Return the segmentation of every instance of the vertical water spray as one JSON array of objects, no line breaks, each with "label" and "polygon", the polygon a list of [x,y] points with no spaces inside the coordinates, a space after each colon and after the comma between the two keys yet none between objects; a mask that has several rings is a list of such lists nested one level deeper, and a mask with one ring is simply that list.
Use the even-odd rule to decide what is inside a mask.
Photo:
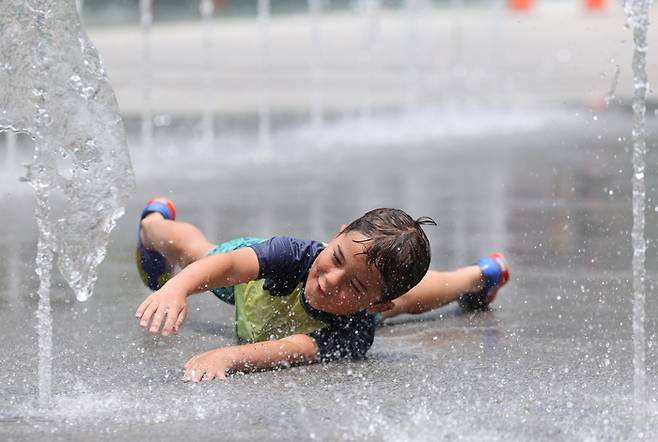
[{"label": "vertical water spray", "polygon": [[634,94],[633,105],[634,121],[632,134],[633,144],[633,177],[632,181],[633,221],[632,235],[633,257],[632,262],[634,299],[633,308],[634,376],[634,412],[637,422],[641,424],[646,406],[646,369],[645,365],[646,351],[645,322],[645,279],[646,275],[645,260],[646,247],[645,234],[645,200],[646,196],[645,183],[646,127],[646,100],[649,88],[648,78],[646,70],[646,60],[648,48],[647,33],[649,25],[649,12],[652,0],[626,0],[624,7],[630,28],[633,34],[634,48],[632,65],[633,65]]},{"label": "vertical water spray", "polygon": [[215,90],[213,78],[214,77],[213,64],[213,44],[212,37],[213,17],[215,10],[214,0],[200,0],[200,12],[202,20],[203,30],[203,34],[202,67],[203,71],[204,85],[206,92],[206,97],[202,122],[203,144],[209,148],[214,144],[214,135],[213,91]]},{"label": "vertical water spray", "polygon": [[152,93],[151,89],[153,84],[152,77],[152,62],[151,58],[150,41],[151,28],[153,20],[153,0],[139,0],[140,21],[142,29],[142,95],[143,99],[141,128],[142,130],[142,147],[147,151],[151,150],[153,143],[153,122]]},{"label": "vertical water spray", "polygon": [[36,195],[35,214],[39,232],[35,271],[39,277],[39,302],[37,311],[39,342],[39,404],[44,407],[49,405],[51,396],[52,324],[50,308],[50,278],[55,257],[62,275],[79,300],[84,301],[92,294],[97,277],[97,268],[104,258],[109,234],[123,211],[123,204],[133,190],[134,179],[125,141],[125,134],[114,95],[96,51],[81,27],[75,1],[37,0],[2,0],[0,7],[0,129],[28,133],[34,141],[33,162],[27,166],[26,180],[32,185]]},{"label": "vertical water spray", "polygon": [[269,78],[271,66],[270,59],[270,37],[269,33],[270,21],[270,0],[258,0],[258,20],[260,32],[260,62],[261,94],[259,106],[259,144],[262,153],[269,154],[271,141],[271,114],[269,94]]}]

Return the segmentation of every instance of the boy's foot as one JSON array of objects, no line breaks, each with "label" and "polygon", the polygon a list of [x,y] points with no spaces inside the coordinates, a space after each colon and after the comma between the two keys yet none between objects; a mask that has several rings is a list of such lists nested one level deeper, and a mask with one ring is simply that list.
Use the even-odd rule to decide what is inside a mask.
[{"label": "boy's foot", "polygon": [[495,298],[499,289],[505,285],[509,279],[509,267],[503,255],[499,253],[495,253],[487,257],[476,262],[480,269],[484,283],[483,289],[476,293],[467,293],[460,296],[458,302],[461,308],[466,311],[481,310],[485,310],[488,306]]},{"label": "boy's foot", "polygon": [[173,204],[168,198],[155,198],[148,201],[141,214],[140,223],[138,230],[138,237],[136,255],[136,263],[138,272],[143,282],[151,289],[155,291],[162,287],[173,275],[174,266],[166,260],[164,256],[158,252],[153,250],[147,250],[143,244],[141,234],[142,234],[141,221],[150,214],[156,212],[161,214],[166,220],[175,220],[176,212]]}]

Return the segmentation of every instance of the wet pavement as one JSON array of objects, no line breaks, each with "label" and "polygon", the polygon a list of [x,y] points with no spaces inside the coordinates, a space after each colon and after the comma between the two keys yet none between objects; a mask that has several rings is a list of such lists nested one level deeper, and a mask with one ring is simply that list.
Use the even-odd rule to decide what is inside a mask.
[{"label": "wet pavement", "polygon": [[[275,137],[271,153],[258,151],[248,136],[235,138],[231,150],[220,144],[209,154],[172,131],[160,135],[168,144],[151,153],[133,148],[138,189],[112,237],[94,297],[82,304],[56,279],[52,294],[54,329],[53,408],[44,411],[37,408],[36,278],[33,271],[36,235],[30,193],[16,183],[0,197],[6,218],[0,237],[0,368],[0,439],[7,440],[221,440],[605,440],[638,439],[638,420],[646,440],[658,439],[656,324],[657,160],[655,151],[649,152],[647,178],[648,297],[647,306],[647,404],[634,408],[631,264],[630,131],[633,115],[619,108],[596,113],[576,107],[540,114],[540,124],[507,129],[468,130],[405,143],[404,138],[388,144],[325,135],[336,142],[310,150],[286,142],[291,133]],[[133,261],[137,217],[145,200],[154,195],[167,195],[176,203],[179,219],[195,223],[217,242],[246,234],[261,236],[280,234],[328,240],[342,224],[377,206],[401,207],[415,216],[432,215],[440,225],[426,228],[432,244],[434,269],[452,269],[495,251],[505,252],[511,264],[512,279],[489,312],[465,315],[452,305],[424,315],[397,318],[380,328],[367,359],[229,377],[228,381],[192,385],[181,382],[181,365],[195,353],[233,343],[232,310],[207,294],[191,297],[189,318],[180,335],[168,339],[153,338],[140,330],[131,315],[148,292],[136,276]],[[490,119],[501,122],[506,115],[491,111]],[[657,119],[651,118],[650,134],[655,133]],[[464,126],[473,112],[463,112]]]}]

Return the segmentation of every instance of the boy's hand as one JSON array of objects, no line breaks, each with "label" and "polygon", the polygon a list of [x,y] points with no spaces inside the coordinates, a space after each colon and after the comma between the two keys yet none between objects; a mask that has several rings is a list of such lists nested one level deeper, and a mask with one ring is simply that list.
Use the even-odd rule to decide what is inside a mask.
[{"label": "boy's hand", "polygon": [[171,331],[177,333],[187,315],[186,293],[165,285],[159,290],[148,296],[136,311],[135,316],[140,322],[140,326],[145,329],[148,325],[152,317],[153,319],[149,330],[152,335],[156,335],[159,331],[164,319],[164,325],[162,328],[162,336],[168,336]]},{"label": "boy's hand", "polygon": [[212,380],[216,378],[222,379],[226,379],[226,371],[232,368],[234,361],[234,356],[230,347],[213,350],[197,355],[188,360],[184,366],[184,373],[183,380],[186,382],[190,381],[194,382],[198,382],[202,380]]},{"label": "boy's hand", "polygon": [[198,382],[203,379],[210,380],[217,378],[225,380],[227,370],[240,371],[252,371],[262,369],[272,369],[283,368],[302,363],[312,363],[318,361],[318,347],[314,340],[306,335],[297,334],[282,339],[222,348],[209,351],[193,357],[184,366],[184,381]]}]

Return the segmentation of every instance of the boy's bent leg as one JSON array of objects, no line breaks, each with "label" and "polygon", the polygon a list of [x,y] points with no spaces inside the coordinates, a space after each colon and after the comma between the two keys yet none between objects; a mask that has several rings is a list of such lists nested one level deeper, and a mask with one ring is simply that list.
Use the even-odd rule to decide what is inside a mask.
[{"label": "boy's bent leg", "polygon": [[146,249],[158,251],[170,262],[175,263],[181,267],[185,267],[195,261],[207,256],[216,246],[208,241],[201,231],[191,224],[165,219],[160,213],[154,212],[145,217],[141,222],[141,239]]},{"label": "boy's bent leg", "polygon": [[382,312],[382,320],[396,316],[402,313],[415,314],[420,314],[445,305],[458,299],[462,294],[477,292],[483,288],[484,282],[479,265],[473,265],[450,272],[429,271],[424,277],[419,284],[403,295],[393,301],[394,305],[392,309]]}]

